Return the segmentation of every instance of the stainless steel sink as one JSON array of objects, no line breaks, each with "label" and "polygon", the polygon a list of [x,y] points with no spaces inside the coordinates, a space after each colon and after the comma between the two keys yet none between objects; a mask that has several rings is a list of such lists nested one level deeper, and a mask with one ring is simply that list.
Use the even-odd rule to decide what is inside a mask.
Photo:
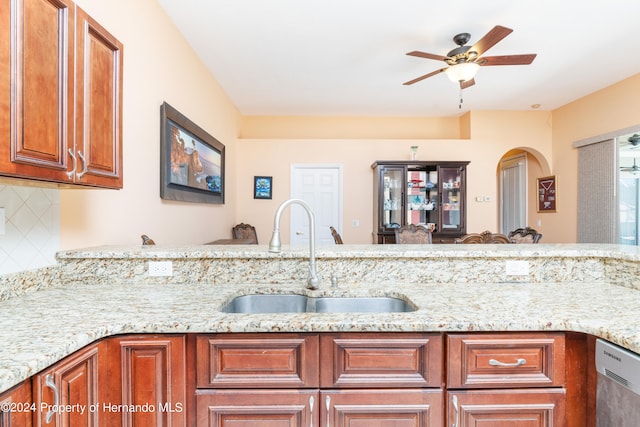
[{"label": "stainless steel sink", "polygon": [[310,297],[294,294],[253,294],[236,297],[220,310],[227,313],[243,313],[247,314],[262,313],[302,313],[306,312],[339,313],[377,313],[408,312],[417,310],[412,305],[403,299],[391,297]]},{"label": "stainless steel sink", "polygon": [[307,311],[307,297],[303,295],[289,294],[252,294],[236,297],[223,307],[221,311],[229,313],[298,313]]}]

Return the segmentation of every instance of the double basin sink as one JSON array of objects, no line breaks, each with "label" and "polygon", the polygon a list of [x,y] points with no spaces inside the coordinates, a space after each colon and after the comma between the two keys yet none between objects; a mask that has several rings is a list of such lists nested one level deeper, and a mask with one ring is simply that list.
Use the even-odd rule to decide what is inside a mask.
[{"label": "double basin sink", "polygon": [[417,310],[412,304],[400,298],[388,297],[330,297],[324,296],[316,297],[294,294],[252,294],[235,297],[220,310],[227,313],[242,313],[246,314],[269,313],[380,313],[409,312]]}]

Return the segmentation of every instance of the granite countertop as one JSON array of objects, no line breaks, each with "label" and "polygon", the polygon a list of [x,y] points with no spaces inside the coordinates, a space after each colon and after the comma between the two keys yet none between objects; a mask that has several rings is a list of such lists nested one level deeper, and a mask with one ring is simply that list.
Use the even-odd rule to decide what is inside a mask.
[{"label": "granite countertop", "polygon": [[[0,337],[0,393],[79,349],[101,338],[123,333],[180,333],[420,331],[571,331],[589,333],[640,353],[640,287],[637,280],[640,270],[640,248],[614,245],[546,245],[341,245],[317,249],[318,268],[324,282],[319,291],[308,291],[304,286],[308,268],[308,250],[284,248],[281,254],[268,253],[266,246],[245,245],[177,247],[99,247],[58,253],[58,266],[0,279],[0,309],[2,316]],[[407,299],[417,307],[415,312],[382,314],[378,313],[230,314],[221,312],[220,308],[235,296],[252,293],[273,293],[277,292],[340,296],[395,296]],[[155,260],[172,260],[174,274],[170,277],[149,277],[148,263]],[[526,261],[531,269],[526,275],[510,276],[505,273],[505,263],[508,259]],[[329,286],[328,279],[333,273],[341,277],[336,288]]]},{"label": "granite countertop", "polygon": [[[590,333],[640,353],[640,317],[636,315],[640,302],[640,292],[625,287],[595,283],[567,284],[531,284],[525,283],[472,285],[467,284],[429,285],[396,284],[369,286],[355,284],[311,292],[298,285],[257,286],[253,284],[214,285],[208,284],[115,284],[111,286],[76,283],[54,286],[1,302],[3,319],[0,335],[0,390],[6,389],[99,338],[122,333],[250,332],[393,331],[571,331]],[[416,312],[381,314],[332,314],[328,313],[247,315],[221,313],[220,307],[235,296],[255,292],[290,292],[347,296],[378,295],[404,296],[418,307]]]}]

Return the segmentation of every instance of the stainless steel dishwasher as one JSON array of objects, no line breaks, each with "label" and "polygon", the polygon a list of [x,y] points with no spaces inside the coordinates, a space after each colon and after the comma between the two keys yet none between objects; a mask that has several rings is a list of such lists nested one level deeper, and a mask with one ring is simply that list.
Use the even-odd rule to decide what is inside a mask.
[{"label": "stainless steel dishwasher", "polygon": [[640,427],[640,356],[606,341],[598,339],[596,345],[597,393],[596,416],[596,427]]}]

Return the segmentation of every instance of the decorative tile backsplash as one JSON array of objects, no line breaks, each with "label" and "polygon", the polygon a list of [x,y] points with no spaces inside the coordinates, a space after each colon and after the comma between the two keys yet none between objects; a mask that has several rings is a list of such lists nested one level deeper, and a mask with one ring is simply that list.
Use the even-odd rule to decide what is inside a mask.
[{"label": "decorative tile backsplash", "polygon": [[0,206],[5,212],[5,233],[0,236],[0,275],[39,268],[55,264],[55,254],[60,248],[60,191],[56,189],[42,188],[26,186],[0,185]]}]

